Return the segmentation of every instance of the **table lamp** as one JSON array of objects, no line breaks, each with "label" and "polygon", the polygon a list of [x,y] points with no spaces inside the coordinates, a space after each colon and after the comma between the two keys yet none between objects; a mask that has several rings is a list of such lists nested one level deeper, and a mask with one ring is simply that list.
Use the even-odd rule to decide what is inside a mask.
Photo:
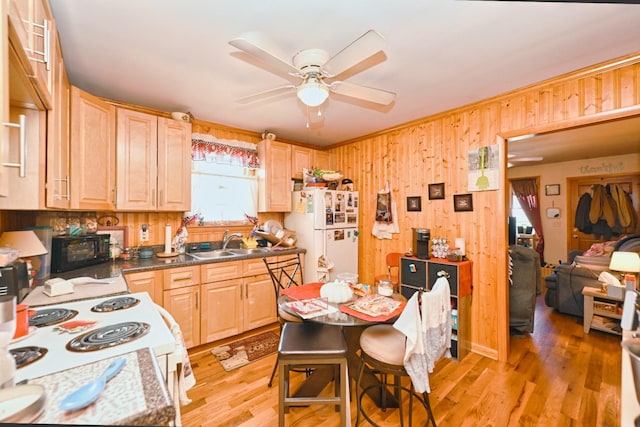
[{"label": "table lamp", "polygon": [[29,273],[29,281],[31,286],[34,276],[41,267],[39,264],[39,259],[35,258],[33,259],[37,261],[35,267],[30,257],[35,257],[49,253],[33,230],[24,230],[22,231],[4,231],[0,237],[0,246],[5,246],[18,250],[18,257],[23,259],[27,264],[27,269]]},{"label": "table lamp", "polygon": [[618,271],[622,273],[628,290],[636,290],[636,285],[638,281],[637,277],[640,270],[640,256],[638,253],[632,252],[617,251],[612,253],[609,269],[614,271]]}]

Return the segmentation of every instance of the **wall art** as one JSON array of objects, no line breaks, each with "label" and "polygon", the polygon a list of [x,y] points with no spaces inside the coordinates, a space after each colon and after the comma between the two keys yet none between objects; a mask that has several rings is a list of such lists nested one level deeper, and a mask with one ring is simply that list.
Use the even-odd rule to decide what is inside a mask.
[{"label": "wall art", "polygon": [[428,194],[429,200],[444,199],[445,197],[445,188],[444,183],[435,183],[433,184],[429,184],[428,187]]}]

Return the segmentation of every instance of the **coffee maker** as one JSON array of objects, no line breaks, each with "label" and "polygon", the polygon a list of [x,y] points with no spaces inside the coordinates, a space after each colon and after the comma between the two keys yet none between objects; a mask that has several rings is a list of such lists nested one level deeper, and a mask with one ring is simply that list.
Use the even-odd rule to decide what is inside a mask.
[{"label": "coffee maker", "polygon": [[430,230],[423,228],[412,228],[413,232],[413,253],[417,258],[424,259],[429,259],[429,250]]}]

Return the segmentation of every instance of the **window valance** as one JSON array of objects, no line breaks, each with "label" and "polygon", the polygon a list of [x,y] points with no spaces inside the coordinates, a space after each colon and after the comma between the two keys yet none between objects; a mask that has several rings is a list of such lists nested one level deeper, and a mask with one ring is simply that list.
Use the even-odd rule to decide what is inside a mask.
[{"label": "window valance", "polygon": [[252,143],[235,140],[219,139],[211,135],[194,133],[192,135],[192,161],[203,161],[222,164],[240,166],[251,168],[259,168],[259,159],[256,145]]}]

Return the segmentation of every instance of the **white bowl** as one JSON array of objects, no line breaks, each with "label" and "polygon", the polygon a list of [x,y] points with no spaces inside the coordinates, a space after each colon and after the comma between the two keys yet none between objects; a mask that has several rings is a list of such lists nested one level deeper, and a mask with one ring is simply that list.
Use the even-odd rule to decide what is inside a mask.
[{"label": "white bowl", "polygon": [[188,122],[190,121],[190,117],[187,113],[179,112],[172,112],[171,115],[172,118],[179,121],[183,121]]}]

